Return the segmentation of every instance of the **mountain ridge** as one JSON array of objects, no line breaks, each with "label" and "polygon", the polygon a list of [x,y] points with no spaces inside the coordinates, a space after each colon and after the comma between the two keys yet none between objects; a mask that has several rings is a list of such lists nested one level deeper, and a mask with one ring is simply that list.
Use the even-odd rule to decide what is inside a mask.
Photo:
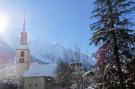
[{"label": "mountain ridge", "polygon": [[[68,55],[71,51],[72,54],[76,51],[68,49],[62,46],[61,44],[57,43],[51,44],[53,43],[48,42],[44,42],[44,44],[39,42],[33,41],[32,41],[28,44],[30,51],[30,53],[32,57],[31,58],[35,61],[41,64],[48,63],[57,63],[59,60],[59,58],[64,61],[71,61],[72,58],[69,59],[65,58],[64,57],[67,52]],[[15,47],[13,48],[4,41],[0,39],[0,52],[7,52],[11,53],[15,58],[16,49],[14,49],[18,47]],[[81,62],[86,61],[90,63],[91,64],[95,63],[94,62],[94,60],[93,60],[87,55],[83,53],[80,53],[80,60]]]}]

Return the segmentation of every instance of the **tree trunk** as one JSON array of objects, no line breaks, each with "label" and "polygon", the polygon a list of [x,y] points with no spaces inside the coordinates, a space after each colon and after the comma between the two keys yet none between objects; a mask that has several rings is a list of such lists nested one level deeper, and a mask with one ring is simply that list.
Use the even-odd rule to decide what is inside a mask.
[{"label": "tree trunk", "polygon": [[121,89],[126,89],[124,85],[124,81],[121,67],[120,62],[119,54],[118,49],[117,41],[116,32],[115,31],[117,30],[113,28],[115,28],[114,24],[113,15],[112,4],[112,0],[108,0],[109,7],[108,11],[109,9],[110,19],[110,29],[112,29],[112,33],[113,45],[113,53],[116,65],[118,69],[119,76]]},{"label": "tree trunk", "polygon": [[120,83],[121,89],[126,89],[124,83],[124,81],[121,67],[120,63],[121,65],[120,61],[118,49],[117,42],[117,40],[115,32],[113,32],[113,55],[115,56],[114,59],[115,57],[115,62],[117,66],[119,75]]}]

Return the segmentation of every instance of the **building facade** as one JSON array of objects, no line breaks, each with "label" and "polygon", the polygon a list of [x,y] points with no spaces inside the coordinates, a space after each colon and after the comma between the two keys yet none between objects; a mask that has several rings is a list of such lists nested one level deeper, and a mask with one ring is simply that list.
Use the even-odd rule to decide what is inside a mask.
[{"label": "building facade", "polygon": [[24,80],[24,89],[47,89],[46,86],[46,77],[41,77],[43,76],[39,77],[40,76],[36,77],[32,77],[26,78]]},{"label": "building facade", "polygon": [[15,62],[16,61],[15,65],[16,69],[15,67],[16,73],[16,79],[23,81],[24,85],[24,89],[52,89],[48,87],[50,83],[49,81],[53,79],[56,68],[57,65],[55,64],[48,64],[50,63],[41,64],[37,62],[32,62],[33,60],[31,56],[30,58],[30,51],[28,47],[27,34],[27,32],[25,30],[25,20],[24,18],[23,30],[20,35],[20,45],[16,50],[16,58]]},{"label": "building facade", "polygon": [[31,63],[30,66],[29,70],[25,71],[24,76],[23,74],[24,82],[24,89],[54,89],[53,86],[52,82],[54,82],[55,71],[57,66],[56,64],[43,64],[41,65],[37,63]]}]

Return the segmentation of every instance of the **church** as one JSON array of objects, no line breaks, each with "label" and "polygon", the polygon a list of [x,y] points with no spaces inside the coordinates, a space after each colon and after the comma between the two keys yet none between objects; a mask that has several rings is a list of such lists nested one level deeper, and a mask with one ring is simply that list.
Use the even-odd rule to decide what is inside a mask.
[{"label": "church", "polygon": [[26,33],[25,24],[25,18],[24,21],[23,26],[23,30],[20,34],[20,44],[18,48],[16,50],[15,67],[15,78],[19,80],[24,82],[24,89],[49,89],[49,80],[54,78],[55,74],[55,72],[57,65],[55,64],[50,64],[48,63],[44,64],[40,64],[36,62],[31,62],[33,61],[30,55],[30,50],[28,46],[27,31]]},{"label": "church", "polygon": [[[31,55],[31,53],[29,47],[28,36],[27,32],[25,28],[25,20],[24,18],[23,28],[21,32],[20,33],[20,38],[19,45],[16,49],[16,54],[13,59],[13,63],[12,61],[10,64],[8,59],[12,59],[12,56],[8,55],[10,54],[6,54],[4,57],[0,52],[0,58],[4,59],[2,60],[4,61],[0,61],[0,80],[14,80],[21,81],[22,85],[23,85],[23,89],[53,89],[53,86],[52,81],[55,81],[55,78],[57,78],[56,74],[55,74],[57,66],[57,64],[49,63],[39,63],[39,61],[35,60]],[[73,74],[78,76],[73,76],[73,78],[76,78],[81,75],[82,76],[84,73],[85,72],[83,66],[80,62],[79,60],[72,62],[70,66],[74,71]],[[75,89],[77,88],[76,83],[78,82],[74,81],[72,82],[74,82],[72,86],[71,85],[71,89]],[[80,83],[80,87],[82,87],[81,84],[82,86],[82,77],[79,78],[81,78],[79,81]],[[5,61],[6,60],[8,61]]]}]

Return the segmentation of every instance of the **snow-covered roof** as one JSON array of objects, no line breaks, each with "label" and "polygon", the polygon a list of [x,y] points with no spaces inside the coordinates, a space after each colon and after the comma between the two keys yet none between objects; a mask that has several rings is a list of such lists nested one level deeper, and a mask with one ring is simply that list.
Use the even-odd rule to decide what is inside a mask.
[{"label": "snow-covered roof", "polygon": [[93,75],[95,74],[91,71],[88,71],[84,73],[83,76],[84,77],[88,75],[94,76]]},{"label": "snow-covered roof", "polygon": [[55,71],[57,66],[57,64],[41,64],[35,63],[31,63],[30,66],[29,70],[25,71],[24,75],[22,76],[25,77],[39,77],[40,76],[51,77],[55,75]]}]

